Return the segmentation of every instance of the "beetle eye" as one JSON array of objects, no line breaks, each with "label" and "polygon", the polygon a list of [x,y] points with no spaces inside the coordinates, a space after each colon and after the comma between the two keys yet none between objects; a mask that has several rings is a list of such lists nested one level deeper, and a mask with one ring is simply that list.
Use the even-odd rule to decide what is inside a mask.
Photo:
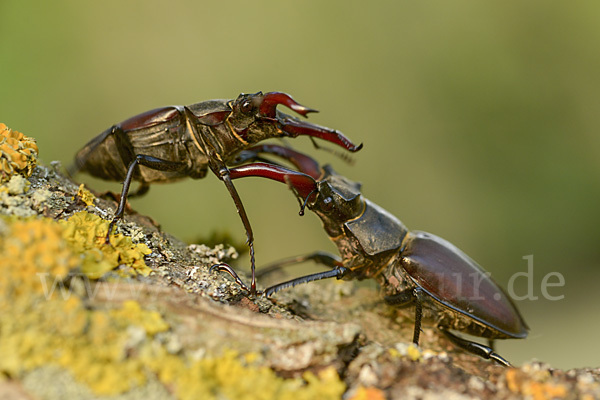
[{"label": "beetle eye", "polygon": [[330,197],[328,197],[323,200],[323,206],[322,208],[326,211],[331,210],[333,206],[333,199]]},{"label": "beetle eye", "polygon": [[252,109],[252,102],[249,100],[247,100],[242,103],[241,108],[244,113],[251,113]]}]

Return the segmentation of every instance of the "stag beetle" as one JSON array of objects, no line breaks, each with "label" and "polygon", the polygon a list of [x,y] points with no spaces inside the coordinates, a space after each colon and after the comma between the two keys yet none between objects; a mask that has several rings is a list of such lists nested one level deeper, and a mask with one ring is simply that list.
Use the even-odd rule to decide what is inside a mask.
[{"label": "stag beetle", "polygon": [[[301,216],[306,206],[321,218],[325,231],[338,248],[341,258],[321,251],[276,263],[272,268],[310,260],[328,266],[331,270],[300,277],[267,288],[262,292],[266,297],[282,289],[304,283],[328,278],[347,279],[374,279],[380,284],[386,304],[402,307],[415,306],[414,344],[418,344],[422,319],[432,321],[454,344],[482,357],[509,367],[510,363],[493,351],[493,339],[523,338],[527,336],[528,326],[509,297],[478,264],[451,243],[433,234],[410,230],[392,214],[362,196],[361,185],[338,174],[328,165],[321,168],[314,159],[285,147],[263,145],[249,149],[248,159],[267,153],[281,157],[295,165],[300,172],[288,169],[280,165],[257,163],[230,169],[232,179],[251,176],[263,177],[287,183],[301,201]],[[489,339],[489,347],[455,335],[449,329]],[[216,264],[211,269],[228,272],[245,290],[249,290],[231,267],[226,264]]]},{"label": "stag beetle", "polygon": [[356,146],[340,132],[302,121],[276,110],[277,105],[283,104],[304,117],[316,110],[300,105],[290,95],[280,92],[258,93],[252,94],[240,94],[236,100],[211,100],[187,106],[169,106],[151,110],[128,119],[111,127],[93,139],[76,154],[74,166],[70,170],[71,175],[81,170],[102,179],[124,181],[118,209],[109,226],[106,243],[116,222],[123,217],[129,188],[132,180],[141,182],[140,188],[129,196],[143,195],[148,191],[150,183],[172,181],[186,177],[197,179],[204,178],[209,168],[226,186],[234,202],[244,226],[250,251],[252,274],[252,288],[255,289],[253,233],[241,200],[229,176],[228,164],[243,150],[265,139],[305,135],[326,140],[353,152],[358,151],[363,145]]}]

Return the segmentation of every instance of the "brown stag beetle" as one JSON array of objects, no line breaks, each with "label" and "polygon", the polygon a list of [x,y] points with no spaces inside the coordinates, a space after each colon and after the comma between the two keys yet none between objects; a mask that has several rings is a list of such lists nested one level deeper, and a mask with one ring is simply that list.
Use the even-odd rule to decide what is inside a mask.
[{"label": "brown stag beetle", "polygon": [[265,139],[305,135],[322,139],[338,145],[351,152],[359,151],[363,144],[356,146],[340,132],[303,121],[276,110],[277,105],[282,104],[303,116],[316,110],[300,105],[288,94],[278,92],[252,94],[240,94],[236,100],[211,100],[187,106],[169,106],[151,110],[128,119],[111,127],[93,139],[76,154],[74,166],[69,171],[72,175],[81,170],[101,179],[124,181],[118,209],[109,226],[106,243],[116,222],[123,217],[129,188],[132,180],[140,181],[141,185],[137,191],[129,196],[142,195],[148,191],[150,183],[172,181],[186,177],[197,179],[204,178],[209,168],[225,184],[235,204],[244,226],[250,251],[252,270],[252,290],[255,290],[253,233],[241,200],[230,178],[228,166],[243,150]]},{"label": "brown stag beetle", "polygon": [[[262,292],[266,297],[282,289],[304,283],[328,278],[347,279],[375,279],[380,285],[386,303],[400,307],[415,307],[414,343],[418,344],[422,320],[431,321],[456,345],[484,358],[493,360],[505,366],[511,365],[493,350],[493,339],[526,338],[528,327],[515,305],[508,296],[477,263],[448,241],[429,233],[409,230],[402,222],[381,207],[361,195],[361,185],[338,174],[328,165],[322,168],[314,159],[285,147],[263,145],[249,149],[258,157],[258,153],[267,153],[281,157],[295,165],[300,173],[275,164],[257,163],[231,169],[231,179],[250,176],[264,177],[286,183],[296,194],[301,201],[301,216],[305,206],[319,216],[330,239],[337,245],[342,258],[323,252],[317,252],[276,263],[270,269],[310,260],[328,266],[331,270],[300,277],[267,288]],[[244,289],[249,290],[232,268],[225,264],[217,264],[210,269],[228,272]],[[489,339],[489,347],[455,335],[451,330]]]}]

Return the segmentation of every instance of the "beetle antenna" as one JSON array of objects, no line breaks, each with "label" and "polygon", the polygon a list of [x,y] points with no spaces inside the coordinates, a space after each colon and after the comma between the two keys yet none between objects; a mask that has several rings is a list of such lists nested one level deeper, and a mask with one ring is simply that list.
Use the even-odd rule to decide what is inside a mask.
[{"label": "beetle antenna", "polygon": [[343,152],[332,149],[328,147],[324,147],[319,145],[317,141],[315,141],[313,137],[309,137],[314,147],[318,150],[322,150],[330,153],[339,158],[343,161],[350,165],[354,165],[355,163],[355,159],[348,153]]},{"label": "beetle antenna", "polygon": [[301,206],[300,210],[299,215],[302,216],[304,215],[304,211],[307,205],[307,203],[311,195],[317,191],[317,189],[315,188],[308,194]]},{"label": "beetle antenna", "polygon": [[295,195],[298,202],[300,206],[299,216],[304,216],[307,203],[309,199],[314,193],[318,191],[318,188],[313,189],[306,197],[303,201],[301,196],[294,186],[292,185],[287,176],[284,178],[288,187]]}]

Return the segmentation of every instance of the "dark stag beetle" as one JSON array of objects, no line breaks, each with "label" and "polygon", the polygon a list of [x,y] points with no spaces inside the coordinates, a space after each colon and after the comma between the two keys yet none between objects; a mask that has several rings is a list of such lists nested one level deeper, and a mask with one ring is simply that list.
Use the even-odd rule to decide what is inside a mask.
[{"label": "dark stag beetle", "polygon": [[74,167],[70,169],[71,175],[81,170],[102,179],[124,181],[118,209],[109,226],[106,243],[116,222],[123,217],[129,188],[132,180],[140,181],[141,185],[130,197],[144,194],[148,191],[150,183],[172,181],[186,177],[197,179],[204,178],[209,168],[225,184],[235,204],[244,226],[250,251],[252,274],[252,291],[255,292],[255,283],[253,233],[241,200],[230,178],[228,165],[243,150],[265,139],[305,135],[326,140],[353,152],[358,151],[363,145],[356,146],[340,132],[299,120],[276,110],[277,105],[282,104],[303,116],[316,110],[300,105],[288,94],[278,92],[258,93],[252,94],[240,94],[236,100],[211,100],[187,106],[169,106],[151,110],[128,119],[108,129],[93,139],[76,154]]},{"label": "dark stag beetle", "polygon": [[[266,153],[280,157],[294,164],[300,172],[277,165],[258,163],[231,169],[231,179],[252,176],[264,177],[286,183],[296,194],[301,201],[301,216],[306,206],[319,216],[330,239],[337,245],[341,258],[324,252],[320,252],[285,260],[270,267],[274,268],[310,260],[325,265],[332,270],[300,277],[267,288],[262,293],[268,296],[282,289],[304,283],[328,278],[347,279],[374,279],[380,284],[386,304],[402,307],[415,306],[414,344],[418,344],[422,319],[432,321],[456,345],[484,358],[493,360],[508,367],[510,363],[493,351],[493,339],[523,338],[527,336],[528,326],[509,297],[478,264],[451,243],[430,233],[408,230],[403,223],[384,209],[362,196],[361,185],[338,174],[328,165],[321,169],[314,159],[285,147],[264,145],[255,147],[245,154],[248,160],[257,157],[259,153]],[[489,339],[489,347],[455,335],[449,329]],[[249,290],[232,268],[225,264],[217,264],[211,269],[228,272],[245,290]]]}]

